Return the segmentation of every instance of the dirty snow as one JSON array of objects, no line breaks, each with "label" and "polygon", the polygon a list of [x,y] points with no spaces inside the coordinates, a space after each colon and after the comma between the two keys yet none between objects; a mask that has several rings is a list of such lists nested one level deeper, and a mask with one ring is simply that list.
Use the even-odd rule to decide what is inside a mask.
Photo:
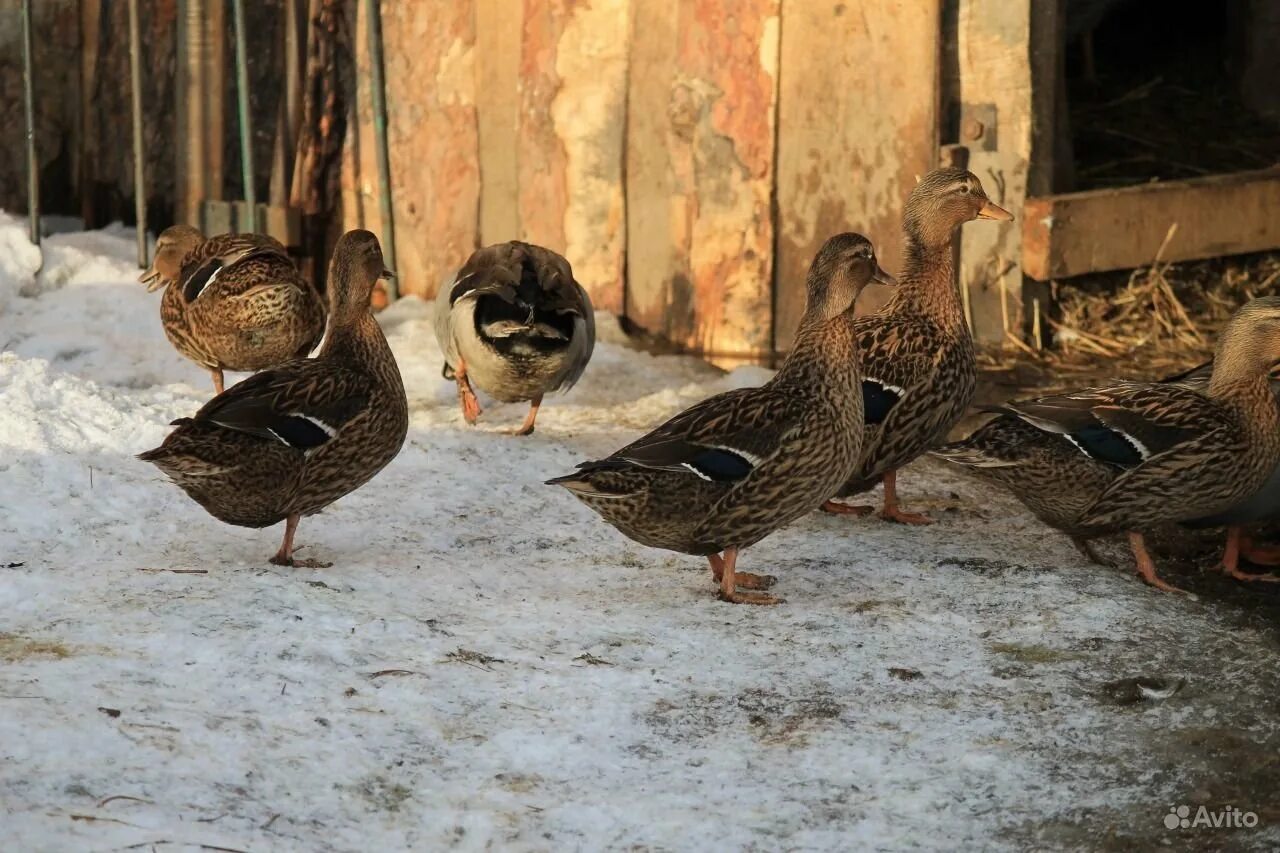
[{"label": "dirty snow", "polygon": [[[159,329],[158,298],[134,282],[132,234],[122,229],[50,237],[42,254],[26,243],[19,220],[0,216],[0,847],[6,850],[229,849],[237,850],[564,849],[991,849],[1213,845],[1267,848],[1279,842],[1276,634],[1239,605],[1156,594],[1125,573],[1092,567],[1012,503],[935,466],[912,466],[900,480],[907,503],[941,518],[928,530],[814,514],[746,552],[743,569],[776,573],[787,604],[762,609],[718,603],[703,563],[630,543],[545,479],[615,448],[697,398],[768,376],[751,367],[725,375],[691,358],[657,357],[628,349],[612,321],[580,386],[545,405],[535,436],[518,440],[496,432],[522,418],[523,407],[490,403],[478,429],[461,424],[452,386],[441,378],[427,303],[406,298],[381,317],[405,375],[413,418],[404,452],[370,484],[299,527],[303,555],[335,562],[330,570],[270,567],[281,529],[246,530],[218,524],[134,454],[160,442],[171,419],[192,413],[211,393],[206,373],[177,355]],[[1259,829],[1165,829],[1170,806],[1230,805],[1261,814]],[[1147,691],[1131,705],[1106,683],[1141,675],[1181,689]]]}]

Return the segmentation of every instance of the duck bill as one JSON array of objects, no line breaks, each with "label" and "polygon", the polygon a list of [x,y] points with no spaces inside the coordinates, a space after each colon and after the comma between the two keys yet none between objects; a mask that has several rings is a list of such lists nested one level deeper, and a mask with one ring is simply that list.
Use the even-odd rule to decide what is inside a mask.
[{"label": "duck bill", "polygon": [[396,274],[391,270],[385,267],[380,274],[378,279],[392,279],[396,277]]},{"label": "duck bill", "polygon": [[999,221],[1012,221],[1014,218],[1010,212],[988,200],[979,211],[976,218],[981,219]]},{"label": "duck bill", "polygon": [[898,279],[877,265],[871,279],[872,282],[883,286],[894,287],[898,285]]},{"label": "duck bill", "polygon": [[139,276],[138,281],[146,286],[147,292],[153,292],[164,285],[164,281],[160,275],[160,273],[153,268],[149,268]]}]

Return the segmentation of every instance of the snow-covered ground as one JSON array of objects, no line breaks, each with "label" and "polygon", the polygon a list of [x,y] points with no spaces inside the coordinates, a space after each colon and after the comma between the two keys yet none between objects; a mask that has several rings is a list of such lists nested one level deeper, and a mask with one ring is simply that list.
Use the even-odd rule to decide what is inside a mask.
[{"label": "snow-covered ground", "polygon": [[[746,552],[743,569],[776,573],[787,604],[764,609],[718,603],[704,562],[631,544],[546,479],[618,446],[697,398],[768,375],[757,368],[722,374],[694,360],[631,351],[611,324],[581,385],[544,406],[536,435],[519,440],[496,432],[521,420],[523,406],[491,404],[477,429],[463,425],[431,334],[428,304],[406,298],[382,316],[406,380],[413,419],[404,452],[370,484],[299,527],[305,555],[335,562],[329,570],[284,569],[267,564],[282,532],[222,526],[134,455],[161,442],[171,419],[192,413],[211,393],[208,377],[164,341],[155,296],[136,284],[131,235],[121,229],[49,238],[42,263],[14,218],[0,217],[0,849],[18,851],[152,849],[315,850],[882,849],[1271,847],[1280,841],[1277,637],[1273,625],[1237,601],[1195,601],[1151,591],[1126,573],[1091,567],[1013,503],[930,464],[911,467],[900,481],[908,505],[936,513],[941,523],[924,530],[815,514]],[[1164,828],[1176,805],[1257,812],[1258,829]],[[1124,679],[1154,679],[1146,692]]]}]

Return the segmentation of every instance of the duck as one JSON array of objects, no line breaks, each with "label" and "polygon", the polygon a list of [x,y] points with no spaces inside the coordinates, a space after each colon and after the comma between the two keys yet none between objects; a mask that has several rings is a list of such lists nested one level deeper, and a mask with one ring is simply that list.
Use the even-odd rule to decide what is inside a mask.
[{"label": "duck", "polygon": [[707,558],[722,601],[770,606],[784,600],[766,592],[777,578],[736,570],[739,552],[816,508],[834,491],[857,459],[861,448],[863,413],[858,350],[852,326],[842,318],[868,283],[893,284],[893,279],[879,267],[871,241],[856,233],[844,233],[826,240],[812,264],[806,280],[806,306],[793,347],[775,375],[764,386],[732,390],[704,400],[604,459],[580,463],[575,472],[546,481],[564,488],[626,536],[644,545]]},{"label": "duck", "polygon": [[[1264,297],[1247,302],[1227,323],[1217,342],[1211,376],[1201,390],[1180,382],[1149,383],[1125,382],[984,408],[997,416],[965,439],[935,449],[934,455],[1012,492],[1041,522],[1066,533],[1091,560],[1102,562],[1088,545],[1091,539],[1114,533],[1126,532],[1139,576],[1152,586],[1165,591],[1184,592],[1161,579],[1145,546],[1143,531],[1166,525],[1222,516],[1257,494],[1280,466],[1280,409],[1269,383],[1269,372],[1280,364],[1280,297]],[[1260,578],[1240,572],[1233,559],[1218,566],[1228,575],[1246,581]],[[1238,545],[1238,531],[1228,542]]]},{"label": "duck", "polygon": [[247,378],[210,400],[193,417],[174,420],[175,428],[159,446],[137,457],[156,466],[189,496],[220,522],[257,529],[286,522],[282,545],[269,562],[277,565],[325,568],[332,564],[294,558],[294,537],[300,518],[314,514],[368,482],[400,452],[408,429],[408,404],[397,362],[371,310],[370,301],[378,280],[394,275],[384,265],[380,244],[374,234],[359,229],[345,233],[336,244],[329,275],[329,321],[325,341],[315,358],[297,358]]},{"label": "duck", "polygon": [[530,402],[524,423],[510,433],[522,436],[532,434],[543,396],[553,391],[568,391],[581,377],[591,357],[595,340],[594,314],[588,293],[575,281],[569,260],[549,249],[517,240],[479,248],[438,292],[435,305],[435,334],[444,357],[443,376],[456,382],[459,402],[465,422],[474,426],[482,411],[472,384],[502,402]]},{"label": "duck", "polygon": [[325,328],[325,304],[319,292],[299,271],[282,243],[263,234],[224,234],[206,238],[198,228],[179,224],[165,229],[158,237],[153,262],[139,277],[150,293],[164,286],[160,316],[166,336],[180,353],[210,371],[216,394],[224,391],[224,370],[256,372],[308,354],[318,345]]},{"label": "duck", "polygon": [[[1223,568],[1228,575],[1247,580],[1280,581],[1280,577],[1273,574],[1252,575],[1238,572],[1238,562],[1240,557],[1260,566],[1280,566],[1280,548],[1260,546],[1245,532],[1244,526],[1280,519],[1280,467],[1277,467],[1259,490],[1238,504],[1218,514],[1183,522],[1182,526],[1195,529],[1227,526],[1227,542],[1223,557]],[[1180,374],[1166,378],[1164,382],[1181,384],[1204,393],[1212,376],[1213,362],[1209,361]],[[1280,406],[1280,379],[1273,373],[1270,377],[1270,388]]]},{"label": "duck", "polygon": [[[979,179],[969,171],[955,168],[934,169],[918,182],[905,205],[903,219],[905,241],[898,289],[880,311],[863,317],[848,316],[859,342],[866,423],[862,455],[833,498],[849,498],[883,484],[883,505],[879,515],[884,520],[916,525],[933,523],[927,515],[905,511],[898,503],[896,472],[942,440],[968,409],[976,390],[976,365],[973,343],[954,275],[953,245],[960,225],[973,220],[1012,221],[1012,214],[989,199]],[[872,512],[874,507],[853,505],[832,498],[823,505],[823,511],[860,516]]]}]

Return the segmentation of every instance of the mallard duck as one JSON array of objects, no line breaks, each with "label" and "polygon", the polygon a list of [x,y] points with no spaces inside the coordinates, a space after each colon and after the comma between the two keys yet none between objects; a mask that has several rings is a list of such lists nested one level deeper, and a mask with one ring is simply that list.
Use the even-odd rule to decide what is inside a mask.
[{"label": "mallard duck", "polygon": [[856,460],[862,441],[863,407],[856,345],[851,325],[841,318],[868,282],[893,283],[877,264],[871,242],[858,234],[842,234],[828,240],[815,258],[807,278],[807,304],[793,348],[775,376],[762,387],[734,390],[706,399],[605,459],[579,464],[577,472],[547,481],[565,488],[625,535],[642,544],[708,558],[721,598],[734,603],[774,604],[782,600],[761,591],[773,585],[774,577],[736,571],[738,552],[817,507],[832,491]]},{"label": "mallard duck", "polygon": [[[856,331],[862,362],[866,425],[861,459],[835,496],[843,498],[864,492],[884,482],[883,519],[912,524],[932,523],[925,515],[903,511],[897,502],[896,471],[939,442],[967,410],[976,389],[976,369],[973,345],[954,278],[953,245],[959,226],[974,219],[1011,221],[1012,215],[988,199],[978,178],[966,170],[943,168],[928,173],[913,190],[904,209],[903,225],[906,237],[899,287],[889,302],[876,314],[849,319]],[[825,511],[861,515],[871,512],[872,506],[853,506],[832,500],[823,505]]]},{"label": "mallard duck", "polygon": [[388,276],[377,237],[366,231],[351,231],[337,241],[329,275],[330,311],[328,334],[318,357],[293,360],[244,380],[208,402],[192,417],[173,421],[176,428],[159,447],[138,456],[156,465],[193,499],[222,522],[259,529],[286,520],[283,542],[271,563],[323,568],[329,564],[293,560],[293,539],[300,517],[316,513],[370,480],[396,456],[406,436],[408,420],[406,396],[396,361],[368,306],[377,280]]},{"label": "mallard duck", "polygon": [[[1280,548],[1257,546],[1242,527],[1248,525],[1280,518],[1280,467],[1277,467],[1259,490],[1240,503],[1223,512],[1203,518],[1183,522],[1184,526],[1196,529],[1223,526],[1228,527],[1227,542],[1223,558],[1223,569],[1229,576],[1249,580],[1280,581],[1275,575],[1254,575],[1241,572],[1238,568],[1238,562],[1241,557],[1257,565],[1270,566],[1280,565]],[[1212,361],[1163,381],[1181,384],[1204,393],[1212,376],[1213,365]],[[1269,379],[1272,392],[1280,405],[1280,381],[1273,373]]]},{"label": "mallard duck", "polygon": [[[1147,583],[1164,590],[1181,592],[1158,577],[1141,532],[1168,523],[1204,519],[1232,509],[1259,491],[1280,464],[1280,412],[1268,383],[1268,372],[1280,362],[1280,297],[1266,297],[1249,302],[1228,322],[1218,342],[1212,376],[1202,392],[1178,383],[1122,383],[988,408],[999,415],[966,439],[935,450],[937,456],[963,466],[981,478],[1005,486],[1045,523],[1066,532],[1089,557],[1097,559],[1087,547],[1088,540],[1107,533],[1127,532],[1139,573]],[[1254,578],[1239,572],[1233,562],[1222,567],[1232,577]]]},{"label": "mallard duck", "polygon": [[544,393],[572,388],[583,372],[593,352],[595,333],[593,309],[586,291],[574,280],[570,262],[552,250],[515,240],[478,249],[436,296],[435,333],[445,359],[443,375],[456,381],[463,418],[473,425],[482,412],[471,383],[503,402],[530,401],[530,410],[515,435],[531,434]]},{"label": "mallard duck", "polygon": [[160,313],[165,334],[180,353],[210,371],[217,394],[224,391],[223,370],[255,371],[273,367],[290,359],[306,356],[320,341],[325,323],[323,298],[299,271],[283,246],[270,236],[256,234],[227,234],[207,238],[193,226],[175,225],[160,233],[151,267],[138,278],[152,291],[165,286]]}]

